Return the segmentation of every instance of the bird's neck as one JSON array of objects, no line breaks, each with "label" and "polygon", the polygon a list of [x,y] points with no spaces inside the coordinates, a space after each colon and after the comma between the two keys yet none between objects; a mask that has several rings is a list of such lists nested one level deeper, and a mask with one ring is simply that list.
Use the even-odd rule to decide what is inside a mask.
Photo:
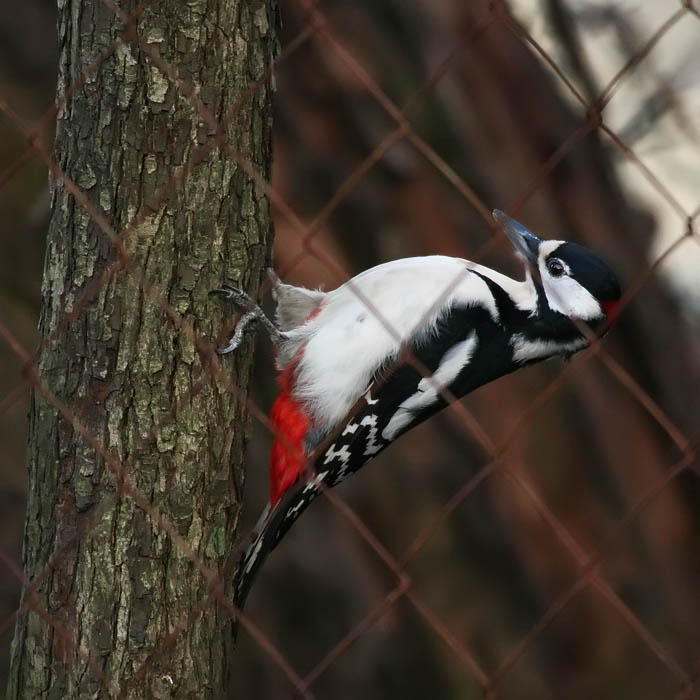
[{"label": "bird's neck", "polygon": [[528,274],[524,281],[517,281],[486,269],[487,270],[475,270],[487,283],[496,303],[499,314],[500,325],[506,333],[513,351],[513,359],[517,365],[538,361],[556,355],[570,355],[587,345],[587,339],[580,326],[564,315],[550,308],[543,287]]}]

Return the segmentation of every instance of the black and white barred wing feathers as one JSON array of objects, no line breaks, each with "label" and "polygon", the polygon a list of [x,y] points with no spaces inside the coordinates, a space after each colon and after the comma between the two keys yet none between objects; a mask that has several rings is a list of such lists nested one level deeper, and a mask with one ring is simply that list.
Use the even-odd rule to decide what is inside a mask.
[{"label": "black and white barred wing feathers", "polygon": [[484,358],[497,359],[498,327],[488,310],[477,305],[465,306],[456,305],[444,312],[429,334],[416,333],[416,339],[408,344],[407,360],[379,372],[371,386],[364,394],[352,416],[336,429],[332,441],[320,449],[311,467],[293,487],[288,490],[277,504],[264,514],[242,559],[236,584],[236,604],[242,605],[255,575],[264,560],[309,505],[324,489],[332,488],[357,471],[402,434],[446,406],[451,397],[460,397],[479,384]]}]

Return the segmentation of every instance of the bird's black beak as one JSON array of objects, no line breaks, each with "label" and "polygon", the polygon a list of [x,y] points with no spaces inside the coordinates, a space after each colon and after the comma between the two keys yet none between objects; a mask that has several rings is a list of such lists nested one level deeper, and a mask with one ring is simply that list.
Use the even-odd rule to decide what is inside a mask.
[{"label": "bird's black beak", "polygon": [[518,253],[524,257],[528,262],[533,263],[536,267],[539,247],[541,240],[518,222],[510,217],[500,210],[496,209],[492,213],[493,217],[499,224]]}]

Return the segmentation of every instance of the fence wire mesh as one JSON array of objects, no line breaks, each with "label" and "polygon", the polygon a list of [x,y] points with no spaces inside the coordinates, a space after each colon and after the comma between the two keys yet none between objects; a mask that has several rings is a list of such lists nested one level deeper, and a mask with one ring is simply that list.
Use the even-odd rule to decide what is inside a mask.
[{"label": "fence wire mesh", "polygon": [[[263,84],[263,75],[230,113],[219,119],[162,55],[133,29],[142,5],[126,16],[112,0],[102,0],[126,27],[64,96],[37,118],[37,105],[11,81],[0,99],[5,144],[0,165],[0,204],[8,222],[13,216],[42,232],[49,212],[35,181],[49,169],[119,252],[112,266],[96,277],[43,344],[50,344],[94,299],[117,272],[128,271],[160,310],[208,359],[195,395],[211,373],[240,395],[214,351],[216,338],[202,338],[135,263],[129,246],[140,217],[120,231],[55,161],[50,144],[54,117],[122,45],[136,46],[197,113],[212,136],[190,159],[221,148],[255,180],[273,205],[276,227],[276,267],[283,280],[336,286],[372,264],[397,257],[441,252],[500,267],[509,265],[490,211],[498,205],[544,236],[581,241],[602,252],[620,272],[626,290],[617,324],[606,338],[564,364],[546,364],[500,381],[451,406],[438,418],[408,434],[346,486],[325,493],[268,561],[246,609],[233,663],[241,697],[596,697],[687,698],[699,695],[697,463],[698,343],[692,332],[700,315],[696,284],[700,203],[696,161],[672,160],[700,126],[685,89],[699,75],[682,37],[700,37],[700,12],[691,2],[657,3],[641,17],[619,4],[510,3],[358,3],[293,0],[284,3],[283,49],[274,67],[278,84],[275,169],[268,183],[226,137],[225,125]],[[73,636],[32,594],[49,570],[29,583],[23,605],[16,603],[23,577],[19,555],[24,467],[22,424],[30,390],[40,393],[105,461],[120,484],[113,498],[104,499],[67,546],[79,539],[123,496],[130,498],[211,583],[211,594],[191,614],[206,614],[216,602],[235,615],[221,578],[137,486],[131,470],[81,422],[80,412],[46,390],[37,367],[31,327],[38,301],[39,237],[19,239],[5,226],[5,259],[30,262],[8,266],[0,331],[5,347],[0,403],[6,452],[6,532],[0,555],[6,571],[0,631],[6,650],[15,621],[32,609],[66,648]],[[248,532],[262,507],[268,448],[274,429],[265,414],[275,390],[272,363],[259,360],[255,391],[246,401],[256,423],[249,451]],[[138,673],[145,673],[189,624],[191,615],[175,622],[164,647],[152,650]],[[89,651],[85,661],[115,699],[125,694]],[[188,168],[175,170],[154,199],[162,203]],[[382,310],[365,299],[369,311],[382,319]]]}]

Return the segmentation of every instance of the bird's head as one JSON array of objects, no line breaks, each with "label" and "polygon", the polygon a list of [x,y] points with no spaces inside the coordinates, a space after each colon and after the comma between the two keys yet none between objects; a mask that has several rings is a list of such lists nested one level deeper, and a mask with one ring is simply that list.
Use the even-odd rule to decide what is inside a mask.
[{"label": "bird's head", "polygon": [[574,320],[590,323],[595,323],[614,316],[621,294],[619,282],[611,269],[598,255],[579,244],[557,240],[542,240],[519,223],[499,210],[494,210],[493,216],[501,226],[517,252],[526,262],[529,270],[535,270],[534,281],[540,287],[549,308]]}]

